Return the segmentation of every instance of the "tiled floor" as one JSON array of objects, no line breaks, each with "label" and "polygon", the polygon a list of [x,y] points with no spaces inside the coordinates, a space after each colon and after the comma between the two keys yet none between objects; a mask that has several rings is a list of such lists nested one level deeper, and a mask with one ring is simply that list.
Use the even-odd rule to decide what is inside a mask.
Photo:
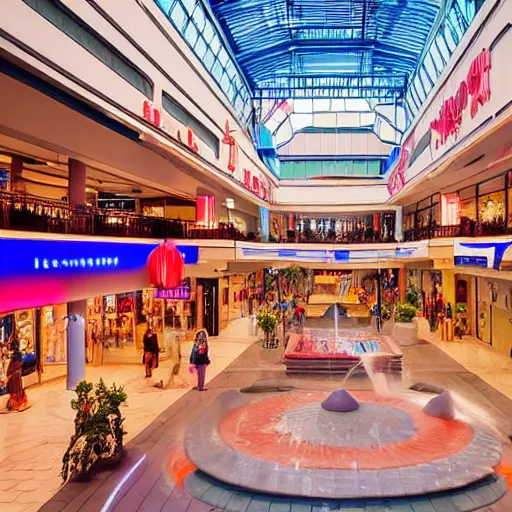
[{"label": "tiled floor", "polygon": [[[59,380],[34,388],[29,388],[28,393],[32,407],[23,413],[0,414],[0,512],[36,511],[58,491],[61,485],[60,473],[62,456],[67,448],[72,431],[74,415],[69,404],[75,393],[65,390],[65,381]],[[161,390],[153,387],[153,381],[143,379],[143,365],[109,366],[87,368],[86,379],[95,382],[101,377],[107,382],[125,386],[129,399],[122,413],[126,416],[125,427],[128,433],[125,441],[130,442],[191,388],[195,385],[194,378],[188,371],[189,364],[185,359],[174,389]],[[218,338],[211,339],[212,362],[207,372],[207,383],[215,378],[256,339],[249,336],[249,319],[235,320]],[[154,375],[155,380],[168,380],[170,366],[164,362]],[[191,348],[190,342],[182,346],[183,357],[188,358]]]},{"label": "tiled floor", "polygon": [[475,338],[467,336],[461,341],[457,340],[453,341],[441,341],[436,333],[430,333],[428,324],[426,320],[420,320],[419,324],[420,328],[420,337],[428,341],[438,347],[461,365],[468,371],[473,373],[498,391],[512,400],[512,359],[498,352],[490,346]]},{"label": "tiled floor", "polygon": [[[126,458],[117,470],[101,473],[89,484],[72,484],[65,487],[43,508],[42,512],[70,511],[95,512],[106,510],[105,505],[110,499],[108,510],[119,512],[151,511],[182,512],[203,512],[219,510],[194,499],[185,491],[168,478],[169,456],[182,445],[183,433],[189,424],[200,417],[216,396],[223,391],[247,386],[257,380],[286,379],[286,383],[311,390],[322,388],[339,388],[341,378],[286,378],[278,354],[264,351],[256,344],[250,347],[231,365],[209,384],[210,391],[204,394],[188,393],[164,413],[128,445]],[[418,345],[404,348],[404,386],[420,381],[447,387],[456,394],[458,406],[470,408],[483,419],[487,419],[504,437],[512,431],[512,402],[481,379],[456,362],[440,349],[429,343],[423,343]],[[372,385],[365,376],[356,376],[345,383],[349,389],[369,389]],[[510,512],[512,508],[512,496],[510,492],[503,501],[486,509],[487,512]],[[285,500],[277,500],[263,510],[292,510]],[[234,510],[241,510],[248,497],[242,494],[232,503]],[[422,509],[432,511],[447,510],[442,500]],[[402,502],[397,510],[413,510],[410,503]],[[369,507],[375,512],[379,509]]]},{"label": "tiled floor", "polygon": [[[212,364],[208,371],[209,393],[187,393],[193,382],[186,363],[180,376],[183,388],[162,391],[151,387],[142,377],[142,366],[89,368],[87,378],[94,381],[102,374],[106,381],[126,385],[130,402],[124,411],[128,436],[127,456],[117,471],[100,473],[90,484],[71,484],[60,491],[60,459],[66,448],[71,432],[73,415],[68,404],[73,394],[63,390],[63,381],[28,390],[33,407],[22,414],[0,415],[0,512],[34,511],[56,494],[42,511],[77,510],[99,512],[113,491],[133,465],[143,460],[122,487],[111,509],[121,512],[134,510],[183,512],[206,511],[211,509],[199,503],[168,481],[163,473],[163,466],[170,450],[177,446],[187,425],[201,414],[215,396],[222,391],[249,385],[259,379],[284,379],[284,368],[279,362],[279,353],[261,350],[257,344],[246,350],[256,339],[249,337],[249,324],[246,318],[235,322],[216,340],[212,340]],[[462,342],[441,342],[422,325],[421,336],[432,342],[404,349],[404,385],[422,381],[444,386],[455,392],[461,403],[475,409],[505,436],[512,432],[511,369],[509,361],[478,341],[467,339]],[[319,386],[337,388],[340,384],[339,378],[334,380],[304,379],[287,379],[290,384],[298,383],[311,389]],[[355,377],[347,385],[355,389],[369,389],[372,385],[363,377]],[[512,510],[510,493],[507,500],[491,510],[503,512]],[[169,370],[164,363],[160,371],[164,373]],[[183,352],[187,356],[190,348],[185,345]]]}]

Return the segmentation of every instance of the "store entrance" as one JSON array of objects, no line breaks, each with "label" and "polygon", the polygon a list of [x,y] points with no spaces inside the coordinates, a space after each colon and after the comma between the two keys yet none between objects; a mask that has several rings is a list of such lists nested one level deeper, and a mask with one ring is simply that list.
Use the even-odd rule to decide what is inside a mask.
[{"label": "store entrance", "polygon": [[219,301],[218,297],[219,283],[219,279],[204,279],[198,280],[198,284],[203,284],[203,303],[204,309],[203,320],[203,324],[208,333],[209,336],[218,336],[219,332]]}]

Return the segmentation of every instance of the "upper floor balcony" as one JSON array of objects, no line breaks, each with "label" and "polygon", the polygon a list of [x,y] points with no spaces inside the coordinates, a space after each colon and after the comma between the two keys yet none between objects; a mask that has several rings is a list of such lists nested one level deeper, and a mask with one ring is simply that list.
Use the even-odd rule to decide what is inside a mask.
[{"label": "upper floor balcony", "polygon": [[[261,242],[259,233],[246,233],[229,223],[220,223],[211,228],[188,221],[143,215],[138,213],[72,205],[62,201],[55,201],[32,196],[0,191],[0,229],[44,233],[155,239],[223,240]],[[270,217],[270,231],[269,242],[294,244],[379,244],[396,242],[394,213],[384,212],[369,214],[353,214],[340,217],[326,217],[318,218],[272,213]],[[458,225],[439,226],[434,220],[427,226],[407,227],[406,216],[402,240],[409,242],[431,239],[506,235],[512,233],[512,227],[504,222],[479,222],[463,217]]]}]

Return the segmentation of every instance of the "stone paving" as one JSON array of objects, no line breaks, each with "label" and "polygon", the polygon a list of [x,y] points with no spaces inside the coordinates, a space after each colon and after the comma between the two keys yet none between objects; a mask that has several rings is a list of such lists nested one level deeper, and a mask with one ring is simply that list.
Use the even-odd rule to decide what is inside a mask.
[{"label": "stone paving", "polygon": [[[62,481],[60,477],[61,461],[72,433],[74,414],[69,405],[75,393],[65,390],[65,381],[61,379],[27,390],[32,407],[22,413],[0,414],[0,512],[35,512],[59,491]],[[138,365],[87,367],[86,376],[87,380],[96,381],[101,377],[109,384],[114,382],[119,385],[124,385],[129,397],[127,405],[123,410],[128,443],[142,432],[174,403],[184,396],[195,384],[195,377],[188,372],[188,358],[191,348],[191,343],[183,343],[182,350],[184,360],[181,371],[173,388],[162,390],[153,387],[154,382],[162,379],[167,381],[170,374],[170,365],[164,361],[155,373],[153,380],[143,378],[143,367]],[[207,383],[218,375],[256,339],[249,337],[249,319],[241,319],[233,322],[219,337],[211,340],[212,363],[207,372]],[[7,398],[3,396],[0,405],[2,409]]]},{"label": "stone paving", "polygon": [[[126,457],[117,469],[99,474],[92,482],[84,484],[72,484],[65,487],[46,505],[42,508],[42,512],[70,511],[95,512],[108,509],[118,512],[144,511],[187,512],[203,512],[221,510],[192,498],[188,492],[167,477],[169,455],[182,446],[184,431],[191,423],[199,418],[221,392],[250,385],[257,380],[278,381],[286,380],[286,384],[313,390],[339,387],[340,379],[320,379],[316,378],[298,379],[286,378],[284,368],[279,362],[279,354],[261,350],[257,344],[250,347],[231,365],[209,384],[209,391],[205,393],[187,393],[133,440],[129,443]],[[404,387],[419,381],[427,382],[448,388],[455,393],[458,406],[478,413],[483,421],[487,420],[503,435],[508,435],[512,430],[512,402],[477,376],[469,372],[438,348],[427,343],[404,349]],[[396,510],[408,511],[425,510],[432,512],[446,510],[446,498],[440,496],[425,508],[413,509],[411,503],[401,503]],[[512,508],[512,496],[510,491],[502,501],[484,510],[495,512],[510,512]],[[354,389],[370,389],[371,385],[366,377],[358,376],[348,381],[347,387]],[[277,501],[254,510],[291,511],[291,503]],[[369,510],[354,501],[348,510]],[[371,511],[378,512],[387,509],[371,507]],[[247,510],[239,507],[230,510]],[[395,510],[395,504],[387,510]],[[314,508],[315,512],[319,512],[322,508]],[[507,457],[511,453],[507,447]],[[106,501],[110,506],[105,508]]]},{"label": "stone paving", "polygon": [[450,341],[441,341],[437,333],[431,333],[429,329],[429,323],[422,318],[419,322],[419,334],[421,338],[435,345],[465,368],[469,372],[473,373],[502,394],[512,400],[512,359],[498,352],[493,348],[487,344],[471,336],[464,336],[462,341],[458,340]]},{"label": "stone paving", "polygon": [[[247,337],[249,330],[246,320],[240,320],[213,344],[213,363],[208,372],[210,392],[199,394],[187,391],[192,381],[186,365],[182,374],[184,389],[160,390],[148,389],[140,375],[141,367],[108,367],[88,369],[88,378],[95,379],[104,373],[112,380],[127,386],[130,398],[128,407],[123,411],[127,418],[128,440],[127,455],[119,469],[98,474],[90,483],[69,485],[59,491],[60,460],[69,440],[73,416],[68,404],[73,394],[64,391],[63,381],[28,390],[33,408],[21,414],[0,415],[0,512],[38,510],[44,502],[50,500],[41,510],[46,511],[75,510],[99,512],[115,488],[133,467],[144,457],[133,473],[129,475],[110,507],[122,512],[133,510],[183,512],[204,512],[216,509],[191,498],[188,493],[168,480],[163,469],[168,452],[181,444],[185,428],[202,414],[217,394],[228,389],[238,389],[259,380],[284,379],[284,368],[279,362],[279,355],[271,351],[261,351],[257,345],[245,350],[254,340]],[[455,391],[458,402],[490,422],[505,436],[512,432],[512,403],[507,397],[507,375],[510,383],[509,360],[475,340],[466,339],[462,342],[440,342],[429,333],[425,337],[437,345],[424,344],[404,349],[404,386],[418,381],[429,382]],[[289,378],[286,385],[306,385],[313,389],[330,387],[336,390],[340,381],[308,379],[299,381]],[[508,512],[512,511],[512,492],[487,511]],[[349,380],[349,388],[370,389],[370,384],[363,376]],[[223,371],[237,355],[236,362]],[[493,380],[493,373],[500,377]]]}]

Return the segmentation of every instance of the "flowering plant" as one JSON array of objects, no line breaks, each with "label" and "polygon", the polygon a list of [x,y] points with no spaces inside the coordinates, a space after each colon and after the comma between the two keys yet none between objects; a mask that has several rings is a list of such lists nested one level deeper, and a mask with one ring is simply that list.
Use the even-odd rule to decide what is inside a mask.
[{"label": "flowering plant", "polygon": [[127,400],[127,396],[122,387],[116,387],[115,384],[108,388],[101,378],[96,387],[91,383],[84,381],[79,382],[75,390],[77,397],[70,402],[73,410],[77,411],[75,419],[75,432],[71,439],[70,444],[63,458],[62,475],[64,481],[77,480],[86,476],[98,461],[115,461],[119,459],[123,450],[123,437],[125,433],[122,424],[124,420],[120,411],[120,406]]}]

